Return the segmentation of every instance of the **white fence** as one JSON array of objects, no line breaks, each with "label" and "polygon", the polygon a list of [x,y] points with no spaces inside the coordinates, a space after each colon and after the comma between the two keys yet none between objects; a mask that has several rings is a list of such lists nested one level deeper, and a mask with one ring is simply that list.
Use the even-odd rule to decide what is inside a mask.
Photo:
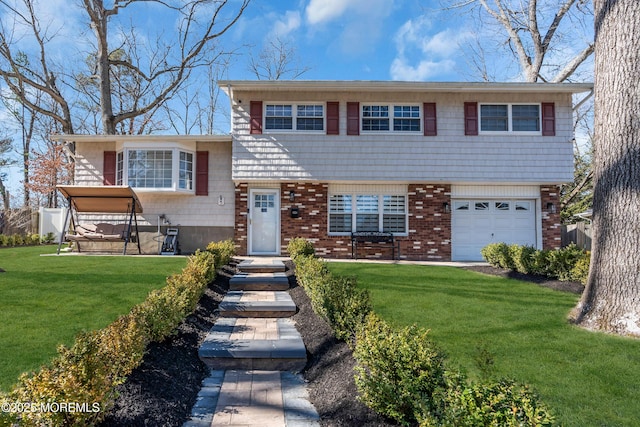
[{"label": "white fence", "polygon": [[41,207],[39,211],[39,230],[38,234],[43,237],[49,233],[53,233],[55,237],[54,242],[59,243],[61,233],[64,226],[64,222],[67,212],[67,208],[45,208]]}]

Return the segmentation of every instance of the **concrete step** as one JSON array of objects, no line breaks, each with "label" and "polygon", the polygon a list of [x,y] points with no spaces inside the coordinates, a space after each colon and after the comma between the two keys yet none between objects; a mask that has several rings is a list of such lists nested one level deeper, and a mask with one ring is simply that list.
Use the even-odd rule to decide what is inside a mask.
[{"label": "concrete step", "polygon": [[236,273],[229,281],[229,290],[234,291],[242,290],[251,291],[284,291],[289,289],[289,282],[287,277],[284,272],[260,273],[244,273]]},{"label": "concrete step", "polygon": [[282,260],[269,258],[250,258],[244,260],[237,265],[237,267],[241,272],[252,273],[266,273],[285,272],[285,266]]},{"label": "concrete step", "polygon": [[212,369],[224,370],[229,369],[252,370],[275,370],[299,372],[306,366],[306,351],[302,338],[296,329],[292,320],[284,318],[277,319],[271,318],[220,318],[216,322],[199,349],[199,358]]},{"label": "concrete step", "polygon": [[225,317],[244,317],[267,318],[277,318],[293,316],[296,312],[297,308],[291,297],[287,292],[281,291],[229,291],[219,305],[220,316]]}]

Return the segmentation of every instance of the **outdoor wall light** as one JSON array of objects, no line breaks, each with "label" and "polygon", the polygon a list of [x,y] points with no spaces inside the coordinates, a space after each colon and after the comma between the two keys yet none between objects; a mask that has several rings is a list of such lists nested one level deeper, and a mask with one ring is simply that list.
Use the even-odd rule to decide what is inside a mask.
[{"label": "outdoor wall light", "polygon": [[295,193],[294,191],[290,191],[289,194],[289,201],[293,202],[295,199]]},{"label": "outdoor wall light", "polygon": [[552,213],[556,213],[556,207],[554,203],[550,202],[549,201],[546,205],[547,211]]},{"label": "outdoor wall light", "polygon": [[450,204],[448,202],[444,202],[442,205],[443,209],[444,212],[449,213],[450,211]]}]

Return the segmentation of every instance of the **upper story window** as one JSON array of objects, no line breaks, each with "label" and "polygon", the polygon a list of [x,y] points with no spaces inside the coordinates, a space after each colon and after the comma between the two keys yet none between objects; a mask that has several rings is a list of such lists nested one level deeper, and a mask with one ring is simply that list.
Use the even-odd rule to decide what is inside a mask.
[{"label": "upper story window", "polygon": [[170,149],[124,149],[118,152],[116,158],[116,185],[127,185],[137,189],[153,189],[163,191],[174,191],[178,190],[190,192],[194,191],[194,153],[176,148]]},{"label": "upper story window", "polygon": [[421,108],[417,105],[362,105],[362,131],[381,131],[385,132],[390,130],[400,132],[420,132],[421,128]]},{"label": "upper story window", "polygon": [[539,104],[480,104],[480,132],[527,132],[538,133],[541,129],[541,117]]},{"label": "upper story window", "polygon": [[320,104],[266,104],[264,124],[266,130],[282,130],[289,131],[293,130],[304,131],[324,131],[324,105]]}]

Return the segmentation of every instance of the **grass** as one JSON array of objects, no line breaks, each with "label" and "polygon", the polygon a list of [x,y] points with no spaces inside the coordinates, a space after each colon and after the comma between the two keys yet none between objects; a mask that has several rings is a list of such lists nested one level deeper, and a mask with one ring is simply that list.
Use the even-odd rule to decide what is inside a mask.
[{"label": "grass", "polygon": [[0,248],[0,268],[7,271],[0,274],[0,390],[8,392],[21,373],[36,370],[55,356],[59,344],[71,345],[78,332],[105,327],[119,316],[128,313],[132,306],[143,301],[150,291],[165,286],[166,276],[180,271],[187,263],[182,257],[86,256],[40,256],[55,253],[56,246]]},{"label": "grass", "polygon": [[368,289],[371,293],[374,310],[384,318],[397,326],[415,324],[430,329],[432,340],[447,353],[451,366],[463,369],[471,377],[480,378],[482,370],[476,361],[484,354],[493,359],[492,378],[508,377],[531,385],[553,411],[558,421],[564,426],[624,426],[637,425],[640,413],[640,341],[585,331],[569,324],[566,319],[568,313],[578,300],[578,295],[543,288],[530,283],[479,274],[452,267],[355,263],[329,263],[331,271],[337,274],[358,276],[359,285]]}]

